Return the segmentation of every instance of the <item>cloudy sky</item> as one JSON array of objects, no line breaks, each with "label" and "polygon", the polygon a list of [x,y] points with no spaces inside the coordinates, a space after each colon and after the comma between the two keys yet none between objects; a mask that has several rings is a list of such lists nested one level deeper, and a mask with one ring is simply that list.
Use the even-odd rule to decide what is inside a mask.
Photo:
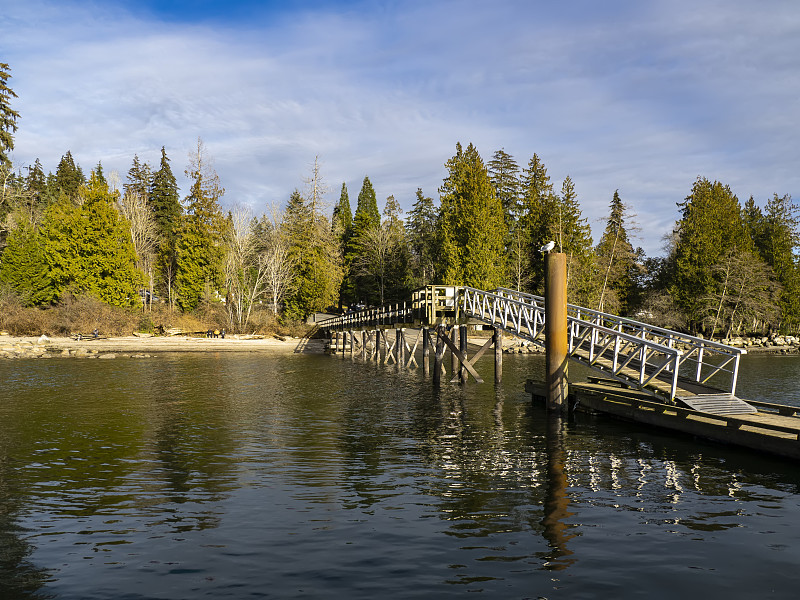
[{"label": "cloudy sky", "polygon": [[0,61],[11,65],[16,110],[21,113],[13,158],[19,168],[40,159],[46,171],[54,171],[61,156],[69,149],[86,173],[98,162],[124,176],[135,154],[156,166],[164,145],[184,193],[187,187],[183,173],[191,149],[201,137],[227,190],[225,205],[246,204],[261,213],[269,202],[284,203],[294,188],[302,188],[318,155],[331,207],[345,181],[353,204],[366,174],[374,184],[380,204],[392,193],[408,210],[418,187],[435,198],[456,143],[474,143],[486,161],[501,147],[523,165],[537,152],[558,190],[568,174],[597,239],[615,189],[638,216],[639,241],[649,255],[661,254],[661,239],[677,219],[677,207],[699,175],[728,184],[743,202],[752,194],[760,205],[775,193],[800,199],[800,6],[796,0],[587,0],[554,2],[487,0],[300,1],[0,0]]}]

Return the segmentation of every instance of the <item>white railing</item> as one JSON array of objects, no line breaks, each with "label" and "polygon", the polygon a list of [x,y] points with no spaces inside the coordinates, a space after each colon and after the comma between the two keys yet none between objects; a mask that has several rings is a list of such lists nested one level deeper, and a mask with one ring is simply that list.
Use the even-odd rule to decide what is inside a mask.
[{"label": "white railing", "polygon": [[[670,380],[670,399],[674,398],[680,378],[708,387],[710,379],[715,378],[715,382],[728,375],[727,385],[722,384],[722,390],[735,394],[740,356],[746,352],[741,349],[602,312],[569,304],[568,308],[569,350],[572,358],[597,369],[609,372],[615,378],[630,381],[631,370],[639,371],[635,382],[640,388],[651,384],[655,378]],[[500,287],[492,293],[464,287],[464,311],[492,324],[512,331],[541,345],[541,334],[544,322],[544,298]],[[505,322],[495,317],[504,311],[524,313],[529,321],[532,317],[537,324],[533,331],[519,329],[514,321]],[[491,311],[478,312],[478,306],[492,306]],[[514,307],[504,307],[505,302]]]},{"label": "white railing", "polygon": [[[656,381],[669,384],[669,397],[673,400],[680,386],[691,382],[699,393],[725,391],[735,395],[740,357],[745,350],[603,312],[568,304],[568,339],[570,357],[620,380],[640,388],[653,387]],[[504,288],[489,292],[467,287],[429,286],[415,292],[410,306],[405,303],[361,310],[325,320],[318,324],[321,329],[334,330],[358,329],[415,323],[429,326],[447,320],[463,321],[465,317],[472,317],[544,346],[545,298]]]}]

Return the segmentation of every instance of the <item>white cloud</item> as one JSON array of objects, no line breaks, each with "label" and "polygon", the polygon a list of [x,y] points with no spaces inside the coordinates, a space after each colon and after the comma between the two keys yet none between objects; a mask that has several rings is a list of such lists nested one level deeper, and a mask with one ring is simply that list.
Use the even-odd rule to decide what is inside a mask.
[{"label": "white cloud", "polygon": [[51,170],[68,148],[86,171],[101,160],[107,170],[128,171],[134,153],[156,165],[163,144],[179,176],[196,137],[203,137],[232,202],[250,203],[256,211],[270,201],[284,201],[294,187],[301,187],[316,154],[320,156],[333,203],[344,180],[354,199],[365,175],[370,175],[380,200],[393,193],[408,209],[418,186],[434,197],[457,141],[475,143],[487,161],[501,146],[524,165],[535,151],[546,163],[557,190],[567,173],[574,180],[585,214],[597,231],[615,188],[639,215],[646,252],[660,253],[660,239],[678,215],[674,204],[684,199],[698,174],[726,182],[742,199],[797,192],[800,177],[794,133],[799,123],[800,12],[786,2],[742,2],[571,3],[544,7],[529,2],[402,2],[387,5],[366,3],[351,11],[330,7],[312,12],[253,16],[252,22],[195,24],[133,16],[115,4],[29,0],[11,3],[0,20],[3,60],[12,66],[20,120],[14,159],[27,165],[38,158]]}]

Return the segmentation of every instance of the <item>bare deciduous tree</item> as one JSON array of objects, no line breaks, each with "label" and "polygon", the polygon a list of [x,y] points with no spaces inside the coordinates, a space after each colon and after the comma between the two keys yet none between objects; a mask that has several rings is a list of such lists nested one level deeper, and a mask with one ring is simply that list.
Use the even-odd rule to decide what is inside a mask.
[{"label": "bare deciduous tree", "polygon": [[135,192],[129,191],[122,195],[118,202],[118,210],[128,223],[131,237],[137,260],[137,267],[147,275],[149,284],[148,298],[143,307],[152,308],[152,302],[154,283],[154,264],[159,238],[158,227],[152,212],[148,205],[145,197]]}]

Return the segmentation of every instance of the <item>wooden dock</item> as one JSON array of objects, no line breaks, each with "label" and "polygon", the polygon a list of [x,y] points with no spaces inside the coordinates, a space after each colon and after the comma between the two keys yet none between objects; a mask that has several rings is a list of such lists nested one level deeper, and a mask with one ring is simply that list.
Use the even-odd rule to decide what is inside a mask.
[{"label": "wooden dock", "polygon": [[[728,414],[716,406],[710,411],[670,404],[661,401],[650,394],[623,386],[617,382],[591,377],[589,382],[569,384],[571,407],[575,410],[607,414],[618,418],[680,432],[706,439],[793,459],[800,459],[800,408],[776,404],[748,400],[747,404],[755,408],[755,412],[745,412],[734,406]],[[545,399],[545,386],[543,382],[528,380],[525,388],[534,401]]]}]

